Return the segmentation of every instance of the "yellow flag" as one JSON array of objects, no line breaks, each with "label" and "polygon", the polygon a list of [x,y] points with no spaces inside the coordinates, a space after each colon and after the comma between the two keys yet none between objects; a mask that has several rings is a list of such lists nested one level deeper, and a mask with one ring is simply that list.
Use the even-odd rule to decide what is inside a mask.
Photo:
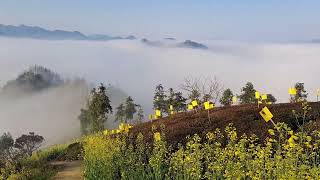
[{"label": "yellow flag", "polygon": [[160,110],[156,110],[155,115],[159,117],[161,117],[161,111]]},{"label": "yellow flag", "polygon": [[260,94],[257,90],[255,93],[255,98],[258,99],[260,98]]},{"label": "yellow flag", "polygon": [[214,108],[214,104],[212,103],[210,103],[209,106],[210,109],[213,109]]},{"label": "yellow flag", "polygon": [[261,96],[262,100],[267,100],[267,94],[264,94]]},{"label": "yellow flag", "polygon": [[173,109],[173,106],[171,104],[169,108],[172,112]]},{"label": "yellow flag", "polygon": [[108,135],[108,130],[104,130],[103,133],[104,135]]},{"label": "yellow flag", "polygon": [[232,98],[232,102],[235,103],[237,102],[237,96],[233,96]]},{"label": "yellow flag", "polygon": [[188,110],[192,110],[193,109],[193,105],[189,104],[188,106]]},{"label": "yellow flag", "polygon": [[210,109],[210,102],[206,101],[208,102],[204,102],[205,111],[206,110]]},{"label": "yellow flag", "polygon": [[125,128],[125,124],[124,123],[120,123],[119,126],[119,130],[123,131]]},{"label": "yellow flag", "polygon": [[192,106],[195,106],[193,107],[198,106],[198,102],[195,100],[193,101],[192,102]]},{"label": "yellow flag", "polygon": [[297,92],[296,88],[290,88],[288,92],[289,92],[290,95],[296,95],[297,93]]},{"label": "yellow flag", "polygon": [[267,123],[269,121],[273,118],[273,115],[267,107],[264,107],[259,113]]}]

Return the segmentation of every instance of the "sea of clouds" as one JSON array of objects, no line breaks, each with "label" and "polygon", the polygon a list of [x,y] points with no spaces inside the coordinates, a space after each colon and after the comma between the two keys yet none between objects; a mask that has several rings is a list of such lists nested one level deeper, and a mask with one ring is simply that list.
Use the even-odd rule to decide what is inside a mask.
[{"label": "sea of clouds", "polygon": [[[220,81],[226,88],[231,88],[237,95],[245,83],[249,81],[254,83],[256,89],[264,93],[271,93],[281,102],[288,102],[287,89],[296,82],[304,82],[309,95],[309,100],[316,100],[315,92],[320,85],[317,75],[320,65],[320,44],[260,43],[251,43],[219,41],[210,41],[204,42],[210,50],[201,50],[184,48],[164,47],[150,47],[138,41],[121,40],[104,42],[74,41],[55,41],[0,38],[0,86],[4,85],[7,81],[13,79],[24,70],[35,64],[44,66],[53,70],[66,78],[85,78],[88,82],[96,84],[102,82],[106,84],[110,83],[120,88],[135,99],[138,104],[142,104],[147,113],[151,111],[154,88],[157,84],[161,83],[167,88],[171,87],[177,89],[183,82],[184,78],[189,76],[198,77],[209,77],[217,76]],[[87,96],[82,89],[65,91],[61,90],[62,97],[51,96],[50,92],[46,92],[45,97],[33,97],[25,100],[21,103],[0,103],[0,131],[14,131],[18,133],[27,133],[25,131],[42,131],[40,133],[50,130],[57,133],[71,131],[65,135],[68,137],[78,133],[79,124],[76,119],[80,108],[84,106]],[[42,98],[53,98],[60,101],[44,104],[38,104]],[[38,129],[31,124],[42,122]],[[32,104],[40,107],[28,109]],[[59,124],[54,123],[60,118]],[[59,137],[53,141],[60,141]],[[52,107],[56,109],[51,112]],[[38,113],[42,115],[33,116]],[[71,110],[65,107],[72,107]]]}]

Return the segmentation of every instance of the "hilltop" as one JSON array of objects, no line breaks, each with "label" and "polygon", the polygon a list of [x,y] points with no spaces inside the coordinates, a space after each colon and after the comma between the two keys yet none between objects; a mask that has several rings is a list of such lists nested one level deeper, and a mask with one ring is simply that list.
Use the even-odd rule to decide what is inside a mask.
[{"label": "hilltop", "polygon": [[[159,127],[162,123],[165,127],[166,140],[171,144],[175,144],[184,142],[187,136],[195,134],[202,136],[209,132],[215,131],[216,128],[224,129],[228,124],[232,123],[236,128],[239,136],[243,134],[250,135],[255,134],[262,142],[268,135],[268,129],[273,128],[273,126],[271,122],[266,123],[259,114],[260,108],[258,109],[257,105],[251,105],[242,105],[226,107],[218,107],[210,111],[210,121],[208,118],[208,112],[204,110],[199,112],[194,111],[178,113],[164,118],[147,122],[134,126],[131,130],[131,136],[135,138],[140,131],[146,138],[147,136],[150,141],[152,137],[152,126]],[[281,104],[276,104],[267,106],[274,115],[273,119],[275,123],[280,122],[286,122],[292,129],[296,130],[297,128],[294,114],[293,116],[292,110],[298,112],[302,111],[301,103],[292,104],[288,103]],[[315,129],[319,123],[320,115],[320,102],[314,102],[309,104],[312,108],[309,117],[312,121],[309,125],[310,128]]]}]

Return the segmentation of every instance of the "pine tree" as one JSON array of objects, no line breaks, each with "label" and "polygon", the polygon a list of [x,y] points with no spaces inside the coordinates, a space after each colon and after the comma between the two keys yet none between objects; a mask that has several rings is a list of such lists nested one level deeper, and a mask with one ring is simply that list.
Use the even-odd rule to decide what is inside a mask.
[{"label": "pine tree", "polygon": [[247,82],[245,88],[244,86],[241,90],[242,94],[239,97],[241,104],[246,104],[255,103],[255,94],[256,90],[254,88],[253,84],[251,82]]},{"label": "pine tree", "polygon": [[183,97],[182,93],[180,92],[176,92],[172,89],[174,88],[169,88],[169,93],[167,97],[168,97],[167,102],[167,108],[166,113],[170,114],[170,105],[172,105],[175,112],[176,111],[185,111],[186,109],[186,101],[187,99]]},{"label": "pine tree", "polygon": [[137,113],[136,122],[135,123],[137,124],[142,123],[142,122],[144,118],[144,112],[141,106],[142,105],[137,105],[138,110]]},{"label": "pine tree", "polygon": [[232,91],[228,88],[229,89],[227,89],[224,91],[222,96],[220,100],[220,103],[225,106],[230,106],[232,104],[232,100],[233,96],[234,96]]},{"label": "pine tree", "polygon": [[183,96],[182,92],[176,92],[175,95],[175,102],[174,106],[175,110],[179,112],[180,111],[186,111],[186,104],[187,98],[183,97]]},{"label": "pine tree", "polygon": [[162,112],[166,112],[168,107],[167,108],[167,104],[165,92],[163,86],[160,84],[156,86],[155,93],[153,101],[153,107],[155,111],[156,109],[161,111]]},{"label": "pine tree", "polygon": [[130,96],[126,99],[125,112],[125,123],[127,123],[129,121],[133,120],[133,117],[137,110],[136,109],[136,103],[135,105],[133,100]]},{"label": "pine tree", "polygon": [[124,107],[123,103],[122,103],[116,108],[115,121],[118,121],[123,122],[125,119],[125,105]]},{"label": "pine tree", "polygon": [[294,98],[294,102],[298,102],[301,101],[306,100],[306,99],[308,95],[308,92],[307,94],[304,86],[304,83],[297,82],[295,85],[296,91],[297,89],[297,93]]},{"label": "pine tree", "polygon": [[95,87],[91,92],[91,96],[88,102],[87,109],[83,109],[79,118],[82,123],[83,127],[82,126],[83,130],[85,127],[85,133],[94,133],[103,130],[106,122],[108,118],[107,114],[112,113],[112,107],[111,107],[109,98],[107,95],[106,91],[106,87],[102,84],[96,89]]},{"label": "pine tree", "polygon": [[267,102],[271,102],[273,104],[278,100],[271,94],[267,94]]},{"label": "pine tree", "polygon": [[169,88],[169,92],[168,93],[166,103],[167,101],[167,107],[165,113],[170,114],[170,106],[172,105],[175,110],[175,93],[173,89],[174,88]]}]

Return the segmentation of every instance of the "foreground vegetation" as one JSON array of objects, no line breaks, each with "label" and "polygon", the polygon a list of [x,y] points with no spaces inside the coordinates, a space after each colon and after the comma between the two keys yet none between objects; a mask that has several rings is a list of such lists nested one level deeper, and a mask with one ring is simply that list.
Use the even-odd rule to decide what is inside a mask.
[{"label": "foreground vegetation", "polygon": [[264,143],[260,144],[256,136],[252,136],[248,137],[244,135],[238,138],[236,130],[232,125],[227,126],[223,132],[218,129],[216,131],[207,133],[206,138],[202,139],[197,135],[188,138],[187,143],[178,147],[173,147],[167,144],[162,130],[158,130],[154,127],[154,138],[152,143],[146,143],[143,136],[140,133],[135,140],[130,139],[126,133],[112,135],[96,134],[85,138],[84,151],[85,177],[88,179],[318,179],[320,176],[320,160],[319,155],[320,135],[320,131],[314,131],[309,134],[305,132],[294,133],[285,123],[278,123],[275,128],[269,130],[270,137]]},{"label": "foreground vegetation", "polygon": [[56,172],[56,171],[53,167],[48,164],[48,162],[55,159],[63,153],[68,146],[69,145],[57,145],[44,150],[42,150],[34,153],[30,156],[27,156],[19,159],[15,162],[13,162],[7,161],[5,165],[1,168],[0,175],[0,179],[22,180],[29,179],[35,180],[39,179],[50,179]]}]

